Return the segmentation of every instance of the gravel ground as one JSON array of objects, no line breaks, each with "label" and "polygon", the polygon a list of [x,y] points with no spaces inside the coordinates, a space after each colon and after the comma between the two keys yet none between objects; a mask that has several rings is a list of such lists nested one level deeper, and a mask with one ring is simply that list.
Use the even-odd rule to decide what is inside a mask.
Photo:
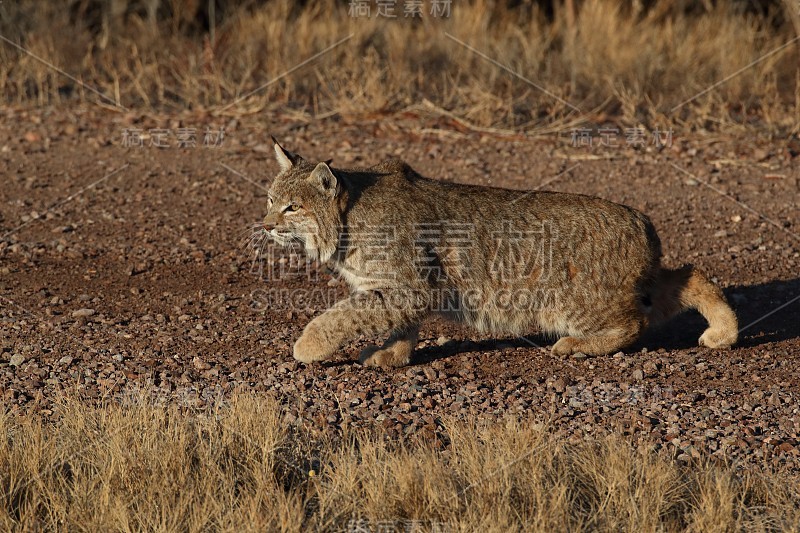
[{"label": "gravel ground", "polygon": [[[434,115],[335,117],[310,123],[300,117],[267,112],[242,118],[203,115],[153,116],[116,113],[96,108],[63,110],[0,110],[0,171],[4,176],[0,199],[0,384],[5,410],[57,417],[57,396],[64,391],[98,403],[139,391],[202,408],[243,389],[279,396],[291,423],[337,432],[345,424],[382,427],[390,436],[440,437],[442,419],[453,416],[499,419],[509,416],[534,417],[568,439],[587,439],[614,432],[654,446],[682,461],[708,456],[745,465],[800,471],[800,277],[800,205],[798,141],[766,141],[737,134],[711,136],[673,132],[672,147],[627,147],[623,134],[614,146],[572,146],[570,131],[535,137],[504,137],[476,131]],[[399,155],[424,174],[451,181],[596,194],[644,210],[658,226],[669,267],[692,262],[711,274],[725,290],[744,327],[739,347],[715,352],[695,345],[704,325],[698,314],[687,313],[628,350],[608,357],[553,357],[547,350],[554,340],[541,337],[490,339],[437,319],[424,324],[414,365],[393,372],[363,368],[356,362],[359,349],[375,339],[361,339],[324,364],[306,366],[292,361],[290,348],[305,324],[348,289],[325,268],[293,264],[280,254],[253,261],[253,251],[244,246],[250,225],[263,217],[268,182],[276,172],[267,133],[310,158],[334,158],[334,167],[368,164]],[[177,146],[189,133],[178,128],[196,129],[196,146]],[[144,135],[143,146],[125,146],[137,129]],[[221,146],[216,132],[226,130]]]}]

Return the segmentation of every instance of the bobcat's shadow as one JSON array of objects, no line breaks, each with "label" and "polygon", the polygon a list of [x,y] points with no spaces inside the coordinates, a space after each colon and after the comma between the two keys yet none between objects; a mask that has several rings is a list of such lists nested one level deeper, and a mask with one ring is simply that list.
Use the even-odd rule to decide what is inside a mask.
[{"label": "bobcat's shadow", "polygon": [[516,348],[520,347],[529,348],[545,347],[553,343],[554,339],[548,339],[542,335],[531,334],[521,337],[499,338],[495,339],[452,341],[442,346],[429,346],[415,350],[412,356],[412,364],[423,364],[467,352],[482,352],[511,347]]},{"label": "bobcat's shadow", "polygon": [[[737,314],[741,331],[737,347],[751,347],[770,342],[776,342],[800,338],[800,279],[767,282],[763,284],[731,287],[723,291]],[[633,352],[643,349],[654,350],[662,348],[669,350],[688,349],[698,346],[697,342],[707,325],[701,315],[694,310],[680,314],[662,326],[650,329],[633,345],[624,351]],[[431,346],[416,350],[413,357],[413,364],[422,364],[466,352],[495,350],[502,346],[521,347],[550,347],[556,339],[533,334],[519,338],[503,338],[472,341],[451,342],[442,346]]]},{"label": "bobcat's shadow", "polygon": [[[772,281],[762,284],[730,287],[724,291],[728,301],[734,309],[738,318],[740,331],[737,347],[751,347],[770,342],[776,342],[800,338],[800,277],[792,280]],[[667,323],[647,331],[631,349],[636,350],[645,347],[649,349],[665,348],[669,350],[696,347],[698,339],[707,326],[701,315],[694,310],[679,315]]]}]

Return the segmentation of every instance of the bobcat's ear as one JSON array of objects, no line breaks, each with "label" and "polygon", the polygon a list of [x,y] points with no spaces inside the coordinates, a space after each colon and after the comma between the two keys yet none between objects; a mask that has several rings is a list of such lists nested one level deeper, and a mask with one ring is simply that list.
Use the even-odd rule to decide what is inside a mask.
[{"label": "bobcat's ear", "polygon": [[311,173],[307,179],[323,192],[328,194],[332,197],[336,195],[338,182],[335,176],[326,162],[320,162]]},{"label": "bobcat's ear", "polygon": [[281,171],[284,171],[292,168],[300,162],[303,159],[298,155],[288,151],[283,148],[274,137],[271,137],[273,143],[277,161],[280,167]]}]

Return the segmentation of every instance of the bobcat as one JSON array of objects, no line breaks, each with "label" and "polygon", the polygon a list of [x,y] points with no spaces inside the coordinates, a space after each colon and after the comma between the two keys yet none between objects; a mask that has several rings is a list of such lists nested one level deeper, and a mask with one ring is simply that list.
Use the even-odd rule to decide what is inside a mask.
[{"label": "bobcat", "polygon": [[719,289],[690,265],[673,271],[660,266],[661,245],[653,225],[646,216],[632,208],[591,196],[553,192],[528,192],[440,182],[423,177],[402,161],[391,160],[367,169],[337,169],[324,162],[312,163],[285,149],[272,138],[280,170],[268,192],[268,211],[262,226],[279,245],[301,242],[308,255],[337,269],[354,291],[308,324],[294,346],[294,358],[305,363],[327,359],[345,342],[363,335],[389,335],[385,344],[362,350],[359,361],[366,366],[397,367],[408,364],[417,340],[419,324],[428,314],[439,312],[484,332],[523,335],[535,328],[561,337],[552,348],[553,354],[608,354],[632,344],[649,324],[661,322],[687,308],[696,308],[709,323],[698,344],[712,348],[728,348],[737,341],[737,318]]}]

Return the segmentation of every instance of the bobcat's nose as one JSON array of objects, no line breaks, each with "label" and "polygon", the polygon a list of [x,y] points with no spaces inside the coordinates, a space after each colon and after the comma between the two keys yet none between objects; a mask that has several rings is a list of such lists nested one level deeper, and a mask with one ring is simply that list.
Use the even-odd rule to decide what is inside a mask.
[{"label": "bobcat's nose", "polygon": [[270,231],[275,228],[278,223],[278,214],[269,214],[264,217],[262,222],[262,226],[266,231]]}]

